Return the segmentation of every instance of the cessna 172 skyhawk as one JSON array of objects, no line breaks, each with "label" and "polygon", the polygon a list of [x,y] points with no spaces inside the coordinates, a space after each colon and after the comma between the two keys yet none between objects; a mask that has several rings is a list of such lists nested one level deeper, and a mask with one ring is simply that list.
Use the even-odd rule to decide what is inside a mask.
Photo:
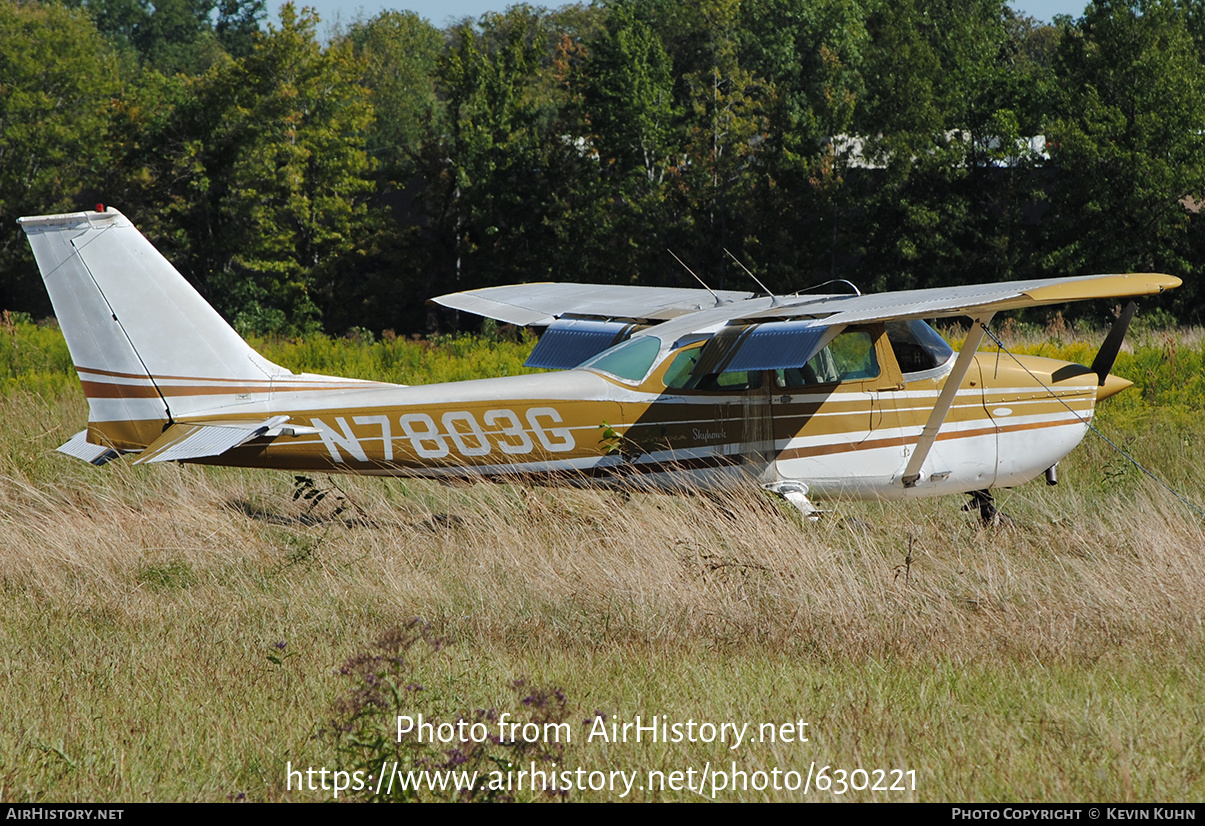
[{"label": "cessna 172 skyhawk", "polygon": [[[1097,401],[1131,384],[1109,374],[1130,313],[1113,330],[1092,367],[1032,357],[1015,360],[977,351],[989,320],[999,311],[1080,300],[1156,294],[1180,284],[1179,278],[1157,274],[1100,275],[867,295],[758,296],[745,292],[550,283],[481,289],[435,298],[440,304],[512,323],[546,328],[527,364],[559,372],[414,387],[291,372],[260,357],[122,215],[112,210],[21,218],[90,405],[89,426],[59,449],[95,464],[132,452],[136,463],[175,461],[295,470],[414,476],[532,478],[564,484],[634,485],[661,490],[708,489],[751,478],[809,512],[808,496],[895,499],[987,490],[1018,485],[1050,469],[1083,438]],[[968,316],[975,322],[957,355],[921,318]]]}]

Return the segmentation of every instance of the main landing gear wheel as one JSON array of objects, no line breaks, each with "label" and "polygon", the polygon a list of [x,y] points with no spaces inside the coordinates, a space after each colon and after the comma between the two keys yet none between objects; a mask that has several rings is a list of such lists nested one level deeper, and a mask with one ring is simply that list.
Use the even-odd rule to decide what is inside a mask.
[{"label": "main landing gear wheel", "polygon": [[994,498],[988,489],[969,492],[970,501],[963,505],[962,510],[967,512],[978,510],[982,526],[1012,526],[1014,522],[1010,516],[996,508]]}]

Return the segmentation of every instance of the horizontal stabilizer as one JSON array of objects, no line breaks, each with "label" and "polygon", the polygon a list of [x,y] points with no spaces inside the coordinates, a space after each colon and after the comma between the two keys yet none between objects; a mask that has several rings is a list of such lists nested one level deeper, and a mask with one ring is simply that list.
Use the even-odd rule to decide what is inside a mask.
[{"label": "horizontal stabilizer", "polygon": [[117,451],[108,447],[93,444],[87,441],[88,430],[84,430],[76,434],[67,442],[56,450],[65,454],[99,466],[120,457]]},{"label": "horizontal stabilizer", "polygon": [[198,424],[178,423],[172,425],[141,454],[134,464],[196,459],[220,455],[268,432],[288,420],[289,416],[276,416],[264,421],[230,422]]}]

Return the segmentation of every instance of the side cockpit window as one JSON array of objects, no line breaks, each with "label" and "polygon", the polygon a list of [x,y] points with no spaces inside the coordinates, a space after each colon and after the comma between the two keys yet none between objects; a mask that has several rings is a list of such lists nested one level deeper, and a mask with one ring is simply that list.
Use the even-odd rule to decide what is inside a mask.
[{"label": "side cockpit window", "polygon": [[902,373],[906,376],[936,369],[946,364],[953,355],[953,351],[940,336],[926,323],[918,319],[903,321],[893,321],[886,323],[888,338]]},{"label": "side cockpit window", "polygon": [[732,392],[757,388],[761,385],[762,371],[729,371],[699,375],[693,373],[703,351],[703,344],[682,351],[673,357],[664,375],[664,383],[668,389],[722,392]]},{"label": "side cockpit window", "polygon": [[880,371],[873,335],[867,330],[848,330],[842,333],[801,367],[776,370],[776,383],[779,388],[794,388],[876,378]]}]

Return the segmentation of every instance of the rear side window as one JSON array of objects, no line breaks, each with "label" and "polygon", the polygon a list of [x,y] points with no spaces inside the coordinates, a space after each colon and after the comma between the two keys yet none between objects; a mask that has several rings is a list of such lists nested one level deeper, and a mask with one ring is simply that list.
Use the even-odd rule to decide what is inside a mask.
[{"label": "rear side window", "polygon": [[664,382],[668,388],[677,389],[684,389],[691,378],[692,371],[697,363],[702,352],[702,344],[681,352],[674,356],[664,376]]},{"label": "rear side window", "polygon": [[605,372],[625,380],[636,381],[643,379],[656,359],[660,349],[660,339],[651,335],[632,339],[609,349],[579,366]]}]

